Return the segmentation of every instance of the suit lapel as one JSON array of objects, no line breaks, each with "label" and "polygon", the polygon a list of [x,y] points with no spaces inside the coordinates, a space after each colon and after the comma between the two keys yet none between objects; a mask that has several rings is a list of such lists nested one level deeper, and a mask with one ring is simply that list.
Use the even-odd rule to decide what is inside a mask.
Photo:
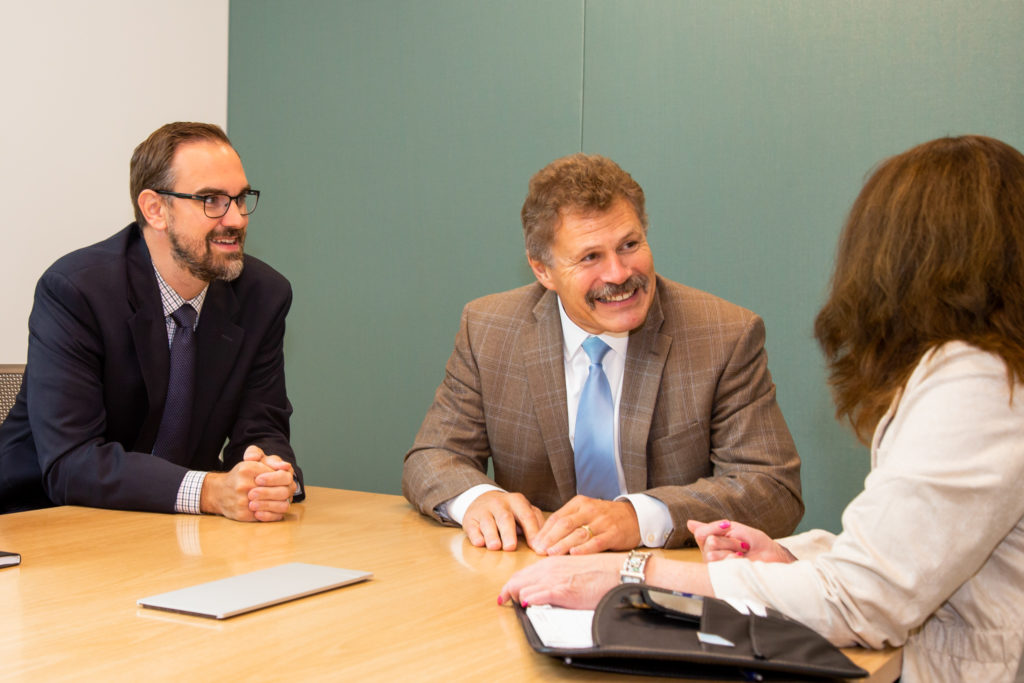
[{"label": "suit lapel", "polygon": [[[169,350],[166,327],[160,296],[151,258],[140,230],[136,229],[135,241],[129,243],[126,253],[129,303],[134,312],[128,320],[150,406],[138,438],[139,447],[151,448],[156,439],[166,398],[169,374]],[[210,285],[197,326],[196,379],[189,447],[187,453],[193,453],[209,415],[233,366],[244,337],[244,330],[235,324],[238,313],[238,304],[232,289],[227,283],[216,281]]]},{"label": "suit lapel", "polygon": [[138,448],[151,448],[156,438],[160,423],[167,390],[169,371],[169,352],[167,331],[153,265],[140,229],[136,228],[126,250],[127,292],[130,306],[133,311],[127,322],[131,332],[140,370],[146,390],[149,407],[138,436]]},{"label": "suit lapel", "polygon": [[551,291],[546,291],[533,309],[534,322],[526,326],[520,339],[520,354],[524,360],[531,397],[560,498],[567,500],[576,494],[573,452],[568,436],[568,422],[562,335],[556,295]]},{"label": "suit lapel", "polygon": [[238,304],[232,288],[225,282],[215,281],[210,284],[197,327],[197,349],[195,390],[189,453],[194,450],[208,418],[218,397],[222,395],[222,388],[233,367],[244,338],[244,329],[234,324],[238,314]]},{"label": "suit lapel", "polygon": [[656,401],[664,368],[673,337],[659,333],[664,319],[660,300],[662,292],[658,288],[644,325],[630,336],[624,372],[620,406],[620,452],[627,491],[632,492],[647,490],[647,442]]}]

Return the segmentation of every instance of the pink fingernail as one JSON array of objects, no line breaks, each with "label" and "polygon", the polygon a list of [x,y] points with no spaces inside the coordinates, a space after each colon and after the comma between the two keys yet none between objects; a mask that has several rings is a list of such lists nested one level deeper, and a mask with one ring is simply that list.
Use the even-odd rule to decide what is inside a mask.
[{"label": "pink fingernail", "polygon": [[729,522],[728,521],[724,521],[719,524],[720,528],[725,529],[729,528],[731,526]]},{"label": "pink fingernail", "polygon": [[741,542],[741,546],[744,550],[748,550],[751,548],[750,547],[749,543],[745,542]]},{"label": "pink fingernail", "polygon": [[503,603],[503,598],[500,596],[499,595],[497,599],[497,603],[500,607]]},{"label": "pink fingernail", "polygon": [[523,601],[520,603],[522,608],[526,608],[529,607],[529,603],[525,602],[527,601]]}]

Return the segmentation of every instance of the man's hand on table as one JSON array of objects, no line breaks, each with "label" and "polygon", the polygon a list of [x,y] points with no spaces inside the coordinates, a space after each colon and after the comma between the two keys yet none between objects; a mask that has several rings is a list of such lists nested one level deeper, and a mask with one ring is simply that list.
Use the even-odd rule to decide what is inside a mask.
[{"label": "man's hand on table", "polygon": [[462,521],[462,526],[470,542],[477,547],[485,547],[491,550],[501,550],[512,551],[516,549],[518,541],[517,526],[521,529],[528,545],[543,523],[543,513],[529,502],[522,494],[491,490],[477,497],[468,507]]},{"label": "man's hand on table", "polygon": [[601,552],[607,550],[629,550],[641,545],[641,536],[636,511],[629,501],[609,501],[577,495],[557,511],[551,514],[529,544],[540,555],[562,555],[567,553],[577,555]]}]

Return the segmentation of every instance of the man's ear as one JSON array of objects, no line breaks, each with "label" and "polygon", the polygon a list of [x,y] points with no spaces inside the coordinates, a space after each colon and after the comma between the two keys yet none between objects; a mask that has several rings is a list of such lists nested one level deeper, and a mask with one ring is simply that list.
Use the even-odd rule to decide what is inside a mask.
[{"label": "man's ear", "polygon": [[167,212],[169,207],[161,195],[150,189],[146,189],[141,192],[138,197],[138,204],[141,212],[147,224],[157,230],[165,230],[167,225]]},{"label": "man's ear", "polygon": [[551,275],[549,267],[540,260],[536,260],[527,253],[527,258],[530,266],[537,279],[541,285],[550,290],[555,290],[553,279]]}]

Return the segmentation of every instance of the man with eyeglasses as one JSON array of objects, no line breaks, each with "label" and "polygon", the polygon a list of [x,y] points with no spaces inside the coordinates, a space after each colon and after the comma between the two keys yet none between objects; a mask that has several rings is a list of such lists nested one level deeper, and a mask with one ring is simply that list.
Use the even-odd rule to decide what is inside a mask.
[{"label": "man with eyeglasses", "polygon": [[289,441],[290,404],[285,389],[283,337],[292,291],[286,278],[243,251],[248,222],[260,195],[249,186],[239,157],[221,128],[210,124],[178,122],[160,127],[135,149],[130,166],[130,188],[136,221],[106,240],[60,258],[39,280],[29,321],[29,350],[23,385],[8,418],[0,427],[0,512],[67,504],[145,511],[218,514],[241,521],[278,521],[302,495],[301,474]]}]

